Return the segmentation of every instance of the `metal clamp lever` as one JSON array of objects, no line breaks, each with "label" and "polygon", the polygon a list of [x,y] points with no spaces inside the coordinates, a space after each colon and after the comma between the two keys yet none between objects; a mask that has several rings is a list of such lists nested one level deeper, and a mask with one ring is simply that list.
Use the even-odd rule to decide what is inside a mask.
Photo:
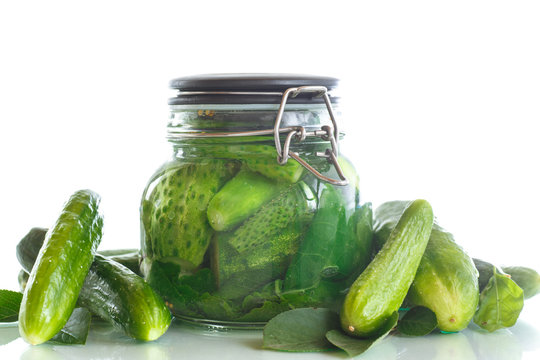
[{"label": "metal clamp lever", "polygon": [[[284,92],[276,118],[273,132],[275,145],[277,152],[277,162],[282,165],[286,164],[289,158],[293,158],[318,178],[333,185],[344,186],[349,183],[343,172],[337,160],[339,152],[339,145],[338,147],[339,135],[338,128],[326,87],[320,86],[303,86],[305,87],[289,88]],[[289,97],[294,97],[303,92],[309,92],[318,93],[318,95],[323,97],[332,122],[333,127],[325,125],[319,130],[307,132],[304,127],[300,126],[289,132],[286,137],[283,148],[282,149],[280,138],[280,126],[287,101]],[[340,179],[341,180],[333,179],[323,175],[304,160],[296,153],[290,150],[290,144],[294,136],[298,141],[302,141],[308,136],[316,136],[320,137],[331,142],[331,149],[327,149],[324,153],[317,152],[317,156],[327,158],[328,161],[333,164]]]}]

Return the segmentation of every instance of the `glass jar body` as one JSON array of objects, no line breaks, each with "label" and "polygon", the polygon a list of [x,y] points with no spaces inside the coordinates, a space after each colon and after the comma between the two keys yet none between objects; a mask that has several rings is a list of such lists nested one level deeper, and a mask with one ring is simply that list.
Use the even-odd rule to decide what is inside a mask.
[{"label": "glass jar body", "polygon": [[[172,141],[174,154],[151,178],[143,194],[141,206],[141,225],[142,271],[150,285],[166,300],[175,316],[208,326],[239,327],[260,327],[278,313],[297,307],[322,307],[339,308],[346,290],[368,263],[371,253],[372,231],[371,204],[361,204],[356,171],[349,160],[340,153],[339,162],[349,181],[348,186],[333,186],[317,178],[292,158],[284,166],[277,163],[277,153],[272,136],[252,136],[248,137],[183,137]],[[172,110],[169,132],[187,134],[193,131],[240,131],[272,128],[276,110],[267,106],[245,108],[180,106]],[[317,137],[293,144],[290,148],[325,175],[337,178],[336,171],[326,158],[316,156],[329,148],[329,143]],[[285,110],[283,127],[293,125],[319,129],[329,121],[322,107],[298,108]]]}]

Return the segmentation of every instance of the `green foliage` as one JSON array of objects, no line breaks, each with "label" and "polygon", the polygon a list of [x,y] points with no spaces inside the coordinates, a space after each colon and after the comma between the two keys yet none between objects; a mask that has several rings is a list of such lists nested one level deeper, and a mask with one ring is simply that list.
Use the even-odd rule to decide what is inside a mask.
[{"label": "green foliage", "polygon": [[398,322],[397,330],[402,334],[410,336],[421,336],[426,335],[432,332],[437,326],[437,318],[434,312],[427,308],[421,306],[417,306],[406,312],[402,319]]},{"label": "green foliage", "polygon": [[387,336],[396,324],[399,316],[396,311],[387,322],[379,337],[363,339],[348,336],[343,331],[335,329],[326,333],[326,337],[332,344],[345,351],[351,357],[355,357],[363,353]]},{"label": "green foliage", "polygon": [[0,290],[0,322],[10,322],[17,321],[21,302],[22,300],[23,294],[21,293],[8,290]]},{"label": "green foliage", "polygon": [[268,322],[263,331],[263,348],[283,351],[298,352],[303,352],[324,351],[333,350],[334,346],[326,339],[326,333],[331,330],[339,328],[339,316],[334,312],[328,309],[320,308],[302,308],[292,310],[279,314]]},{"label": "green foliage", "polygon": [[474,317],[474,322],[481,327],[491,332],[504,327],[510,327],[514,325],[523,307],[524,301],[523,290],[507,275],[498,273],[495,267],[493,267],[493,275],[480,295],[480,300],[478,309]]}]

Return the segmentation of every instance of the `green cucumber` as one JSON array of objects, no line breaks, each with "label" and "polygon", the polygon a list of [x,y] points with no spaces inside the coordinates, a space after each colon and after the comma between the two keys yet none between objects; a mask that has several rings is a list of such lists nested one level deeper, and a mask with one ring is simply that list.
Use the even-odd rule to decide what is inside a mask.
[{"label": "green cucumber", "polygon": [[[212,248],[211,264],[213,272],[221,291],[226,288],[228,282],[241,285],[249,283],[250,287],[244,289],[246,294],[253,291],[258,287],[284,274],[292,256],[298,251],[300,240],[315,211],[316,201],[314,194],[302,181],[291,187],[274,199],[263,205],[235,231],[216,233]],[[250,277],[255,280],[255,284],[242,280],[246,277]]]},{"label": "green cucumber", "polygon": [[249,170],[241,170],[236,176],[227,182],[221,189],[211,200],[208,206],[207,212],[210,225],[217,231],[226,231],[231,229],[250,216],[262,205],[269,201],[283,191],[284,186],[277,183],[264,176]]},{"label": "green cucumber", "polygon": [[258,144],[200,144],[193,150],[198,156],[211,158],[240,160],[245,163],[248,168],[269,178],[295,184],[301,177],[303,173],[303,167],[296,160],[291,159],[284,165],[280,165],[277,161],[277,153],[274,145]]},{"label": "green cucumber", "polygon": [[[455,332],[466,328],[473,317],[477,308],[479,296],[478,283],[478,273],[472,260],[456,242],[451,234],[438,225],[434,224],[429,241],[408,294],[407,303],[427,307],[436,314],[439,329],[448,332]],[[375,235],[378,248],[382,246],[399,219],[400,214],[404,211],[409,202],[403,201],[393,201],[385,203],[378,207],[375,213]]]},{"label": "green cucumber", "polygon": [[142,276],[140,269],[140,265],[141,259],[140,252],[139,250],[133,251],[130,249],[125,249],[125,252],[107,256],[106,253],[110,253],[113,251],[98,251],[97,253],[101,255],[105,256],[109,259],[118,263],[126,267],[134,273],[140,276]]},{"label": "green cucumber", "polygon": [[519,287],[523,289],[524,295],[524,299],[528,299],[540,293],[540,274],[533,269],[525,267],[519,266],[512,266],[508,267],[502,267],[502,270],[506,273],[511,276],[511,278]]},{"label": "green cucumber", "polygon": [[81,190],[72,195],[65,206],[54,226],[47,234],[45,241],[30,275],[22,300],[19,316],[19,330],[22,337],[31,344],[40,344],[52,338],[66,323],[75,307],[78,296],[94,257],[95,252],[101,240],[103,220],[98,210],[100,196],[89,190]]},{"label": "green cucumber", "polygon": [[[48,229],[36,227],[30,230],[28,234],[23,237],[19,242],[16,248],[16,256],[25,273],[30,273],[45,239]],[[127,267],[136,274],[140,275],[139,265],[140,261],[140,251],[137,249],[115,249],[111,250],[101,250],[96,252],[99,254],[105,256]]]},{"label": "green cucumber", "polygon": [[[137,264],[137,272],[139,260],[138,249],[120,249],[118,250],[105,250],[97,253],[89,270],[79,294],[77,305],[88,308],[92,313],[99,316],[127,334],[137,339],[149,341],[159,337],[167,328],[170,322],[170,313],[163,301],[138,274],[128,268]],[[25,236],[17,246],[17,256],[23,268],[21,273],[26,275],[26,269],[32,269],[44,240],[44,231],[40,231],[38,236]],[[20,275],[19,282],[22,288],[24,280],[24,275]],[[35,227],[30,233],[36,235]],[[125,262],[125,264],[120,263],[116,260]],[[111,256],[103,256],[104,253]]]},{"label": "green cucumber", "polygon": [[347,334],[358,337],[370,337],[377,336],[389,321],[393,320],[394,315],[400,307],[414,278],[429,239],[433,223],[433,214],[430,204],[424,200],[415,200],[408,205],[383,247],[364,271],[354,282],[345,298],[340,316],[342,328]]},{"label": "green cucumber", "polygon": [[152,341],[164,334],[171,322],[171,314],[164,302],[143,279],[124,266],[106,257],[97,254],[85,280],[79,296],[79,304],[87,308],[94,314],[109,322],[116,328],[136,339],[146,341]]},{"label": "green cucumber", "polygon": [[218,160],[204,160],[194,163],[186,163],[178,166],[166,167],[151,185],[152,191],[143,203],[141,216],[145,225],[145,243],[143,243],[143,254],[159,259],[176,258],[180,260],[184,269],[195,268],[201,264],[214,231],[208,222],[206,211],[208,204],[224,183],[232,177],[238,169],[237,164]]},{"label": "green cucumber", "polygon": [[[281,238],[291,238],[287,236],[287,229],[303,231],[305,225],[311,221],[315,212],[316,198],[311,189],[304,182],[300,182],[283,192],[278,196],[262,206],[248,219],[238,228],[234,232],[221,234],[219,236],[227,239],[227,241],[234,249],[240,253],[257,248],[265,247],[274,240],[279,242]],[[280,248],[277,244],[275,248]]]}]

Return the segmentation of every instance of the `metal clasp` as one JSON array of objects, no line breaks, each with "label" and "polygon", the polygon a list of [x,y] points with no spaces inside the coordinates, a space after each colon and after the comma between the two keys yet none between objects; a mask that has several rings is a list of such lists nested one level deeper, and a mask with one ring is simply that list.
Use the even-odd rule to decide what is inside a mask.
[{"label": "metal clasp", "polygon": [[[337,160],[339,152],[339,133],[337,123],[327,91],[327,88],[323,86],[302,86],[304,87],[289,88],[284,92],[276,118],[273,132],[275,145],[277,153],[277,162],[282,165],[286,164],[289,158],[293,158],[318,178],[333,185],[344,186],[349,183],[343,172]],[[324,100],[333,126],[322,126],[320,130],[308,131],[302,126],[297,126],[287,134],[283,147],[281,146],[280,133],[284,129],[280,129],[282,119],[288,99],[296,97],[299,93],[316,93],[316,96],[322,96]],[[293,138],[300,142],[304,140],[308,136],[317,136],[326,141],[330,141],[331,147],[323,153],[317,152],[317,156],[326,158],[335,168],[340,180],[334,179],[323,175],[303,159],[296,153],[290,150],[290,144]]]}]

